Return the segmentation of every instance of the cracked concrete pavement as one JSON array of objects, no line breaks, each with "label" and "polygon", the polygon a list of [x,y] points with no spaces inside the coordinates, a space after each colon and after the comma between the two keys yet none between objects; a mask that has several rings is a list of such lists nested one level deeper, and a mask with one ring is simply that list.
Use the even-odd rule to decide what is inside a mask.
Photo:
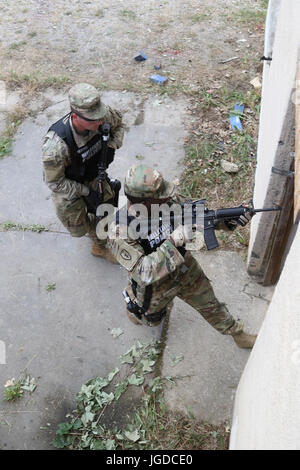
[{"label": "cracked concrete pavement", "polygon": [[[74,399],[82,384],[96,375],[107,375],[119,362],[119,357],[138,340],[145,342],[161,336],[161,327],[149,328],[136,326],[130,323],[124,313],[124,305],[121,293],[126,283],[126,273],[122,268],[91,256],[89,252],[90,242],[86,236],[80,239],[71,238],[56,217],[48,189],[42,181],[41,140],[51,123],[68,111],[66,96],[49,90],[44,96],[44,102],[35,118],[26,119],[17,132],[12,155],[0,161],[0,222],[10,221],[23,224],[38,224],[46,226],[50,231],[41,233],[7,231],[0,233],[1,261],[0,279],[1,301],[0,338],[6,348],[6,364],[0,364],[0,383],[3,390],[5,382],[25,369],[38,380],[38,387],[33,394],[13,404],[0,401],[0,448],[5,449],[51,449],[57,424],[65,419],[65,414],[74,408]],[[166,342],[161,373],[179,377],[176,386],[166,391],[166,401],[170,409],[191,413],[197,418],[214,423],[230,420],[234,392],[249,355],[248,351],[238,349],[231,338],[219,335],[192,309],[177,299],[166,330]],[[118,152],[109,174],[122,180],[129,165],[140,161],[135,156],[142,156],[145,163],[158,168],[170,179],[178,177],[181,171],[180,163],[184,155],[184,116],[186,104],[183,99],[173,100],[152,95],[143,99],[131,93],[107,92],[102,95],[105,102],[121,110],[128,128],[123,146]],[[196,253],[207,275],[212,281],[219,299],[226,302],[233,314],[245,320],[246,330],[258,332],[273,291],[257,285],[245,272],[245,264],[237,253],[216,251]],[[120,327],[125,332],[117,339],[112,339],[111,328]],[[46,286],[54,282],[56,289],[48,293]],[[174,365],[174,356],[183,355],[183,360]]]}]

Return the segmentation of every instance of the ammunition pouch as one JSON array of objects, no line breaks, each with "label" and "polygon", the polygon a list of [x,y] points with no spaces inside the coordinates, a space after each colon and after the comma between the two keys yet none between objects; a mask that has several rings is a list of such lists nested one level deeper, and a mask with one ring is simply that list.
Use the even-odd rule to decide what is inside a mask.
[{"label": "ammunition pouch", "polygon": [[123,295],[127,304],[127,308],[129,312],[133,313],[139,321],[149,326],[155,326],[159,324],[162,320],[166,314],[167,310],[166,308],[162,309],[161,311],[150,314],[146,314],[146,312],[144,308],[139,306],[139,305],[130,298],[126,290],[123,293]]}]

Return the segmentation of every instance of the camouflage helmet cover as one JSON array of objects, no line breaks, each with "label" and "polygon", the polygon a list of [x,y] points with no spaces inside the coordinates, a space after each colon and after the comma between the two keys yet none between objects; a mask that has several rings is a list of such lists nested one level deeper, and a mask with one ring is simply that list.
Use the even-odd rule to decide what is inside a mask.
[{"label": "camouflage helmet cover", "polygon": [[71,110],[78,114],[81,117],[93,120],[99,120],[103,118],[107,112],[106,106],[101,102],[101,98],[99,93],[97,89],[93,86],[87,83],[78,83],[72,87],[69,91],[69,99]]},{"label": "camouflage helmet cover", "polygon": [[128,171],[125,178],[124,190],[126,195],[137,198],[148,198],[165,199],[171,197],[174,191],[175,185],[165,180],[160,172],[145,165],[133,165]]}]

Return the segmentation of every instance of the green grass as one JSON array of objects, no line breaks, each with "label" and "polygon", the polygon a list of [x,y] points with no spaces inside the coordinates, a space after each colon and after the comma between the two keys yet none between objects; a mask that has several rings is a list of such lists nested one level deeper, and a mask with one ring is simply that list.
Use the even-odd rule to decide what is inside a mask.
[{"label": "green grass", "polygon": [[47,292],[50,292],[56,289],[56,283],[51,283],[53,284],[48,284],[45,288]]},{"label": "green grass", "polygon": [[[249,170],[252,174],[252,167],[253,159],[251,155],[255,150],[255,143],[252,137],[246,132],[236,132],[231,135],[230,141],[223,151],[217,139],[213,137],[202,137],[197,143],[187,147],[186,149],[185,168],[181,180],[181,185],[183,193],[190,198],[208,198],[211,191],[217,188],[219,196],[223,198],[230,197],[234,195],[238,198],[245,194],[245,187],[252,177],[248,176]],[[221,159],[235,162],[239,167],[239,172],[234,175],[226,173],[221,166]]]},{"label": "green grass", "polygon": [[230,14],[231,20],[236,21],[242,24],[253,25],[257,24],[264,23],[266,18],[266,1],[261,2],[261,6],[257,8],[241,7],[235,10],[232,10]]},{"label": "green grass", "polygon": [[19,42],[15,42],[10,45],[9,48],[13,50],[17,50],[21,48],[23,46],[27,44],[27,42],[25,41],[21,41]]},{"label": "green grass", "polygon": [[136,412],[130,424],[133,430],[142,427],[145,432],[144,437],[146,441],[143,445],[132,444],[130,448],[138,450],[172,450],[176,449],[181,450],[200,450],[204,449],[223,450],[228,449],[228,439],[229,435],[224,425],[218,426],[213,426],[207,423],[197,421],[194,417],[192,413],[187,411],[187,415],[171,412],[166,408],[164,399],[163,386],[156,392],[150,391],[143,396],[143,404]]},{"label": "green grass", "polygon": [[11,154],[12,148],[12,139],[10,136],[6,135],[7,136],[3,135],[5,136],[0,136],[0,159]]},{"label": "green grass", "polygon": [[28,231],[40,233],[40,232],[47,231],[46,227],[42,225],[34,224],[24,224],[16,223],[11,221],[7,221],[7,222],[0,223],[0,230],[9,231]]},{"label": "green grass", "polygon": [[199,93],[200,101],[201,99],[200,104],[201,108],[206,109],[217,106],[217,102],[212,95],[212,94],[204,90],[201,90]]},{"label": "green grass", "polygon": [[123,9],[119,11],[119,16],[124,19],[127,19],[132,20],[136,19],[136,14],[133,10]]},{"label": "green grass", "polygon": [[245,92],[235,90],[231,90],[225,87],[217,92],[218,97],[219,105],[227,107],[229,111],[230,111],[234,104],[237,103],[243,104],[248,107],[252,109],[260,103],[260,93],[255,90],[249,90]]},{"label": "green grass", "polygon": [[203,13],[201,14],[195,14],[190,17],[190,18],[193,24],[194,23],[198,23],[204,21],[206,21],[210,16],[207,14]]},{"label": "green grass", "polygon": [[[189,142],[185,148],[185,156],[184,169],[180,183],[180,190],[188,198],[200,199],[205,198],[209,208],[228,207],[234,207],[252,198],[256,161],[255,157],[256,151],[256,137],[260,108],[260,93],[253,89],[245,90],[224,88],[208,92],[202,89],[197,96],[197,106],[195,114],[199,113],[200,118],[199,123],[208,121],[208,130],[201,129],[194,133],[197,137],[191,136]],[[248,227],[240,232],[229,234],[218,232],[218,237],[222,242],[222,246],[243,249],[247,245],[249,238]],[[234,114],[238,114],[244,127],[242,131],[232,130],[229,124],[229,117]],[[239,169],[237,173],[227,173],[222,167],[222,159],[237,164]],[[235,103],[244,104],[244,112],[240,113],[234,110]]]},{"label": "green grass", "polygon": [[13,72],[8,76],[0,76],[0,79],[5,81],[10,88],[21,87],[25,85],[32,87],[35,91],[44,89],[48,87],[55,87],[59,88],[71,82],[70,78],[66,76],[50,76],[44,77],[38,72],[35,71],[30,74],[20,74]]},{"label": "green grass", "polygon": [[174,83],[170,81],[163,85],[157,85],[157,91],[160,95],[165,96],[163,95],[170,96],[170,97],[175,96],[179,94],[184,94],[188,96],[193,96],[196,92],[188,85],[180,83]]},{"label": "green grass", "polygon": [[204,139],[201,139],[197,144],[186,147],[185,169],[181,179],[181,185],[184,195],[190,198],[200,198],[205,197],[206,189],[217,184],[223,184],[226,179],[226,175],[224,175],[220,165],[220,158],[217,157],[218,143],[216,139],[212,138],[208,138]]},{"label": "green grass", "polygon": [[269,0],[260,0],[261,6],[261,8],[265,9],[266,11],[268,7]]}]

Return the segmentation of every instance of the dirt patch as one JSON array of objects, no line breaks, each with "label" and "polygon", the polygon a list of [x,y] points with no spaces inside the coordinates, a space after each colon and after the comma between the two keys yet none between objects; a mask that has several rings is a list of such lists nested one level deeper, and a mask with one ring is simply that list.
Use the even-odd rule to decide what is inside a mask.
[{"label": "dirt patch", "polygon": [[[129,88],[139,91],[154,89],[148,79],[155,65],[161,65],[160,73],[169,77],[169,91],[197,90],[199,85],[207,85],[217,79],[238,79],[242,82],[255,68],[254,60],[259,56],[262,42],[263,28],[264,2],[260,0],[253,1],[203,0],[200,5],[196,0],[188,0],[183,3],[178,0],[161,1],[149,0],[147,5],[130,0],[124,2],[103,0],[102,2],[59,0],[54,3],[46,0],[34,0],[8,4],[0,0],[2,26],[0,54],[2,66],[1,76],[7,80],[27,76],[27,80],[34,79],[44,82],[51,79],[77,81],[85,79],[111,89]],[[147,54],[148,60],[139,64],[133,59],[140,49]],[[232,63],[219,63],[234,56],[239,57]]]}]

